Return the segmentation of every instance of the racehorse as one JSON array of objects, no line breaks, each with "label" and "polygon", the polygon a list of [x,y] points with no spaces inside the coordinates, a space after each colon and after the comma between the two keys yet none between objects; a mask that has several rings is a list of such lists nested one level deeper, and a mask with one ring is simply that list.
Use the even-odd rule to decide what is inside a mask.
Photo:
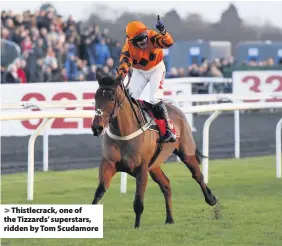
[{"label": "racehorse", "polygon": [[144,208],[143,201],[149,174],[154,181],[158,184],[165,198],[166,212],[166,218],[165,223],[171,224],[174,223],[172,212],[171,189],[169,178],[165,175],[161,168],[161,164],[173,153],[178,156],[190,171],[193,177],[200,186],[207,204],[213,206],[217,203],[217,199],[205,183],[199,167],[202,158],[205,158],[197,149],[190,127],[183,112],[179,109],[171,104],[167,104],[168,111],[177,135],[177,142],[159,143],[160,132],[149,129],[149,126],[152,122],[142,124],[140,119],[144,119],[144,111],[140,110],[140,103],[132,98],[119,77],[115,78],[105,76],[97,71],[97,78],[99,85],[95,95],[95,104],[96,112],[91,126],[94,136],[98,136],[103,135],[102,144],[102,159],[99,168],[99,183],[94,195],[94,199],[92,204],[98,204],[109,187],[113,176],[118,172],[124,172],[136,178],[136,191],[133,206],[135,213],[135,228],[140,227],[140,221]]}]

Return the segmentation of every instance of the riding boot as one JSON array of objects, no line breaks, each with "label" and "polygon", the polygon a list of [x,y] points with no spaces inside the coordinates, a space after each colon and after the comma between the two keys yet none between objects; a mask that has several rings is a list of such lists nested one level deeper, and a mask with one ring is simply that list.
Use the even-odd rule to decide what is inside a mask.
[{"label": "riding boot", "polygon": [[162,101],[161,101],[154,105],[157,106],[161,114],[161,119],[162,117],[165,121],[166,127],[166,132],[164,136],[160,136],[160,142],[175,142],[176,140],[176,136],[172,131],[171,127],[169,123],[170,119],[169,118],[168,112],[165,103]]}]

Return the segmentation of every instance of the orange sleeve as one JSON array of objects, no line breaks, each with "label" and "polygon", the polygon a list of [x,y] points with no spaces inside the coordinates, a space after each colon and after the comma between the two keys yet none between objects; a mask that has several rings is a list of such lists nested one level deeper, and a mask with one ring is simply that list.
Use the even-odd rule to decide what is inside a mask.
[{"label": "orange sleeve", "polygon": [[169,48],[173,43],[174,42],[172,36],[166,30],[166,33],[164,34],[157,33],[156,31],[152,30],[151,29],[149,36],[150,34],[150,39],[152,43],[155,48],[163,48],[161,49]]},{"label": "orange sleeve", "polygon": [[123,78],[127,75],[132,64],[132,58],[130,56],[129,47],[127,43],[128,42],[126,42],[123,47],[119,61],[118,71],[119,75],[121,74]]}]

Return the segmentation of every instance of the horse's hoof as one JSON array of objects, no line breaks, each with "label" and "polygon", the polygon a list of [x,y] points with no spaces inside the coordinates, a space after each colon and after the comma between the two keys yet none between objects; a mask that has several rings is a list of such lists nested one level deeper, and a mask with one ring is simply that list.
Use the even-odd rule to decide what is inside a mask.
[{"label": "horse's hoof", "polygon": [[217,204],[217,197],[216,197],[212,195],[212,198],[211,199],[207,199],[205,200],[207,204],[210,204],[208,205],[213,206]]},{"label": "horse's hoof", "polygon": [[165,224],[174,224],[174,220],[172,218],[170,219],[166,219]]}]

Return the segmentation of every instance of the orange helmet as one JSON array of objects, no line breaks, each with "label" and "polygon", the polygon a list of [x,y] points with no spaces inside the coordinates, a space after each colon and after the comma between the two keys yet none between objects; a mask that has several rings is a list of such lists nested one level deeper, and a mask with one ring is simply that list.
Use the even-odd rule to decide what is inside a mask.
[{"label": "orange helmet", "polygon": [[139,34],[147,30],[147,28],[142,22],[138,21],[131,21],[131,23],[130,21],[126,27],[126,34],[129,39],[130,40],[134,38]]}]

